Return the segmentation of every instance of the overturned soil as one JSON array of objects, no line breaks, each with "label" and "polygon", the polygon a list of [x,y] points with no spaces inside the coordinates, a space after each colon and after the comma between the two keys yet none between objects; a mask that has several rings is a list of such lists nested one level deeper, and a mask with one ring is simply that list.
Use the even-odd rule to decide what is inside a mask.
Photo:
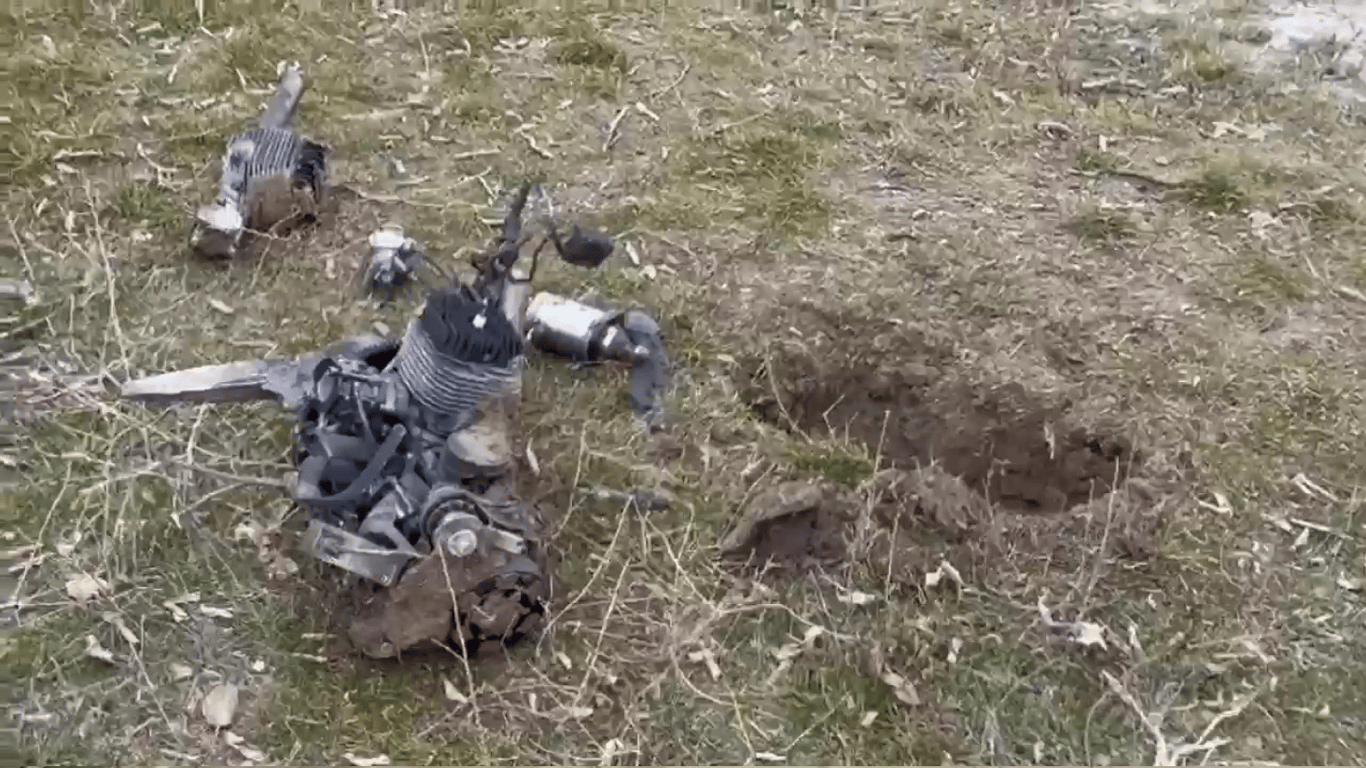
[{"label": "overturned soil", "polygon": [[851,542],[852,524],[857,520],[857,503],[851,494],[841,492],[830,484],[801,481],[790,481],[766,490],[752,500],[740,522],[719,544],[724,555],[758,564],[773,563],[788,565],[833,564],[848,557]]},{"label": "overturned soil", "polygon": [[992,503],[960,479],[934,466],[908,470],[884,470],[871,481],[865,494],[843,490],[829,480],[786,481],[754,497],[735,527],[719,542],[722,555],[733,562],[765,570],[867,564],[894,583],[916,586],[942,561],[954,564],[963,577],[980,584],[1014,579],[1018,573],[1048,571],[1066,574],[1108,560],[1144,561],[1159,555],[1162,524],[1181,496],[1134,478],[1103,497],[1054,515],[1010,511]]},{"label": "overturned soil", "polygon": [[854,491],[821,477],[789,481],[757,494],[719,548],[732,560],[787,566],[868,562],[897,582],[916,584],[943,559],[956,564],[964,578],[989,581],[1036,568],[1071,571],[1098,557],[1145,560],[1159,553],[1161,525],[1181,491],[1142,477],[1143,457],[1117,429],[1083,427],[1070,413],[1071,403],[1032,393],[1020,384],[982,386],[945,376],[944,355],[919,338],[908,349],[882,350],[875,360],[833,360],[808,350],[753,364],[738,384],[741,395],[757,418],[791,432],[859,443],[878,459],[879,473]]},{"label": "overturned soil", "polygon": [[[1125,481],[1143,460],[1124,436],[1087,430],[1069,423],[1065,406],[1046,405],[1017,384],[979,390],[963,386],[935,386],[922,365],[885,370],[868,365],[856,365],[815,374],[783,377],[761,364],[741,386],[750,407],[759,418],[790,431],[857,441],[879,457],[881,466],[906,469],[935,464],[993,502],[1015,511],[1057,513],[1102,496]],[[786,368],[796,371],[813,370],[808,366],[796,362]]]}]

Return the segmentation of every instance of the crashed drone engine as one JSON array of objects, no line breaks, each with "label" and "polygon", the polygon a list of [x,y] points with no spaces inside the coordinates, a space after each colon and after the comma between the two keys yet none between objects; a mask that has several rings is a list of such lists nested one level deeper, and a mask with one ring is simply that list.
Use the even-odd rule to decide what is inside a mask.
[{"label": "crashed drone engine", "polygon": [[389,657],[422,646],[446,642],[471,651],[484,642],[509,644],[535,630],[544,615],[548,589],[545,555],[533,513],[514,494],[511,443],[517,419],[525,354],[523,326],[530,285],[513,258],[465,283],[437,288],[401,338],[360,337],[299,359],[252,360],[174,372],[127,382],[121,395],[150,404],[274,399],[297,418],[295,502],[309,517],[303,545],[313,556],[350,574],[358,594],[349,634],[356,648],[370,657]]},{"label": "crashed drone engine", "polygon": [[294,65],[283,69],[277,89],[255,128],[230,138],[222,161],[219,192],[214,202],[197,210],[190,243],[196,253],[209,258],[231,258],[241,250],[248,232],[261,232],[315,218],[326,191],[327,147],[300,135],[292,129],[291,124],[305,88],[302,72]]},{"label": "crashed drone engine", "polygon": [[[645,313],[601,310],[548,294],[530,298],[537,253],[550,241],[566,262],[594,267],[611,254],[612,242],[604,235],[576,227],[570,238],[562,239],[552,230],[536,249],[526,274],[515,266],[527,240],[520,223],[531,185],[523,185],[514,197],[496,247],[475,260],[476,277],[437,287],[400,338],[359,337],[298,359],[258,359],[178,371],[126,382],[122,396],[149,404],[274,399],[297,419],[295,503],[308,514],[302,545],[313,556],[351,575],[358,603],[348,631],[355,647],[370,657],[391,657],[422,646],[448,644],[471,651],[488,641],[507,645],[535,631],[545,615],[549,587],[545,552],[536,515],[515,494],[513,452],[527,344],[587,362],[615,359],[631,363],[636,407],[648,414],[657,410],[668,367],[657,325]],[[395,226],[373,235],[368,283],[392,288],[409,277],[421,248]]]}]

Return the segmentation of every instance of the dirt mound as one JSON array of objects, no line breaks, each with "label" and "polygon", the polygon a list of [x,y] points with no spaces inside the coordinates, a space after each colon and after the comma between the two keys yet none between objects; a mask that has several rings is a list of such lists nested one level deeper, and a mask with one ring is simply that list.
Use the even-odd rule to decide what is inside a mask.
[{"label": "dirt mound", "polygon": [[869,540],[873,562],[883,563],[894,581],[913,584],[942,557],[972,570],[974,579],[991,579],[1037,566],[1066,574],[1100,559],[1147,560],[1159,554],[1161,525],[1179,495],[1159,490],[1135,478],[1103,496],[1054,516],[1012,511],[992,504],[958,478],[934,466],[926,469],[884,471],[870,483],[871,505],[876,526]]},{"label": "dirt mound", "polygon": [[1056,515],[1011,511],[987,500],[961,479],[935,466],[921,469],[882,471],[857,493],[840,490],[834,482],[787,481],[757,496],[746,508],[738,525],[719,542],[722,557],[756,567],[798,568],[866,562],[898,584],[916,585],[944,559],[954,563],[973,583],[989,583],[1038,568],[1065,574],[1116,558],[1141,562],[1159,553],[1161,525],[1168,511],[1179,502],[1180,495],[1160,491],[1135,478],[1104,496]]},{"label": "dirt mound", "polygon": [[[1018,384],[981,390],[935,384],[937,370],[918,364],[889,369],[858,365],[782,380],[762,365],[741,386],[753,411],[761,418],[782,428],[857,440],[881,456],[883,467],[910,468],[935,463],[993,502],[1012,510],[1057,513],[1103,495],[1125,480],[1142,460],[1123,436],[1090,432],[1070,424],[1064,407],[1044,405]],[[812,371],[814,367],[793,362],[791,370]]]},{"label": "dirt mound", "polygon": [[739,525],[720,541],[720,550],[724,556],[757,564],[769,562],[796,565],[838,562],[848,556],[853,525],[856,518],[856,500],[851,494],[838,492],[833,485],[792,480],[762,493],[748,505]]},{"label": "dirt mound", "polygon": [[855,353],[835,354],[852,346],[832,343],[823,356],[810,349],[753,366],[738,390],[757,417],[794,433],[855,441],[880,457],[881,472],[851,492],[824,481],[785,483],[753,500],[739,526],[722,542],[723,555],[752,562],[775,561],[790,565],[818,562],[870,563],[897,582],[916,583],[946,558],[973,581],[991,581],[1027,571],[1069,572],[1095,564],[1097,557],[1143,560],[1157,555],[1161,522],[1178,495],[1170,490],[1157,491],[1138,474],[1144,459],[1117,430],[1085,429],[1070,414],[1071,404],[1036,395],[1019,384],[979,387],[952,377],[951,352],[916,343],[882,348],[872,361]]}]

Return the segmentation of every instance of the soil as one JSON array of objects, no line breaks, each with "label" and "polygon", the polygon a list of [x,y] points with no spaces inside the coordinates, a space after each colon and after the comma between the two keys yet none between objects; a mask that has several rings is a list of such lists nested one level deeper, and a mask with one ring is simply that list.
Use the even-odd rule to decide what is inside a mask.
[{"label": "soil", "polygon": [[1079,567],[1098,554],[1140,560],[1157,555],[1161,523],[1177,495],[1142,478],[1143,456],[1118,430],[1083,428],[1069,415],[1069,404],[1034,394],[1019,384],[984,386],[942,379],[936,351],[920,342],[891,349],[877,361],[835,360],[808,350],[753,364],[738,389],[756,417],[796,434],[857,442],[878,458],[879,473],[852,493],[825,479],[785,482],[753,499],[739,525],[721,543],[722,554],[756,563],[801,564],[870,561],[895,580],[913,583],[945,557],[982,579],[1027,568],[1032,561],[1052,567]]},{"label": "soil", "polygon": [[759,495],[749,504],[739,525],[720,542],[722,554],[757,564],[771,563],[793,565],[836,563],[848,556],[853,522],[856,518],[856,500],[849,494],[839,492],[832,484],[790,480]]},{"label": "soil", "polygon": [[[790,429],[793,425],[811,435],[845,437],[861,442],[889,468],[911,468],[935,463],[993,501],[1011,510],[1056,513],[1104,495],[1126,479],[1143,460],[1125,437],[1071,426],[1063,408],[1042,404],[1018,384],[977,391],[963,386],[934,388],[915,368],[886,371],[867,366],[855,366],[797,380],[765,382],[767,371],[756,371],[749,386],[751,408],[764,420]],[[783,396],[781,405],[770,393],[776,390]]]},{"label": "soil", "polygon": [[[1145,561],[1159,554],[1162,523],[1181,496],[1134,478],[1105,496],[1056,515],[1014,512],[992,503],[960,479],[934,466],[921,469],[883,471],[867,486],[867,496],[844,491],[829,481],[787,481],[756,497],[747,507],[739,524],[719,543],[722,556],[752,568],[781,571],[864,563],[896,583],[915,586],[942,561],[950,562],[974,583],[987,584],[1041,568],[1069,574],[1101,560]],[[859,518],[866,509],[873,512],[860,540]]]}]

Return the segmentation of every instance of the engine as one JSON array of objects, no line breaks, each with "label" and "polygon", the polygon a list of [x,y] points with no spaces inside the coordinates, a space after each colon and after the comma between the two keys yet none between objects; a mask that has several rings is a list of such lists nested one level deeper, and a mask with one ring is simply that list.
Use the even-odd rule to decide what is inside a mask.
[{"label": "engine", "polygon": [[[524,352],[522,338],[507,317],[491,300],[465,287],[435,292],[400,341],[375,340],[351,345],[318,362],[299,411],[297,502],[310,516],[304,545],[318,558],[354,575],[361,598],[351,640],[366,654],[382,658],[427,641],[449,640],[466,648],[489,641],[512,643],[534,629],[545,611],[546,582],[544,554],[531,512],[518,502],[510,487],[512,463],[509,434],[520,394]],[[396,614],[422,604],[422,620]]]}]

